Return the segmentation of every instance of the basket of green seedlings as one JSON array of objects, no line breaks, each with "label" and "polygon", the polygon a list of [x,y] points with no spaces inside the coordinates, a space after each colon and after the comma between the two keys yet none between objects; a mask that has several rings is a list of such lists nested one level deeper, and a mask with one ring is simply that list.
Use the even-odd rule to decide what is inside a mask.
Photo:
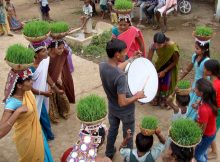
[{"label": "basket of green seedlings", "polygon": [[159,121],[156,117],[150,116],[145,116],[142,120],[140,127],[141,133],[145,136],[149,136],[153,135],[158,127]]},{"label": "basket of green seedlings", "polygon": [[174,121],[173,121],[170,128],[169,129],[169,136],[171,137],[171,141],[177,145],[181,147],[185,147],[189,148],[194,147],[199,143],[200,143],[202,136],[202,130],[200,126],[194,121],[190,119],[179,119]]},{"label": "basket of green seedlings", "polygon": [[191,89],[191,84],[189,80],[182,80],[178,81],[176,90],[174,91],[179,95],[188,95],[190,93]]},{"label": "basket of green seedlings", "polygon": [[90,95],[80,99],[76,106],[77,108],[77,118],[83,123],[89,125],[98,123],[102,122],[105,118],[107,114],[107,108],[106,104],[105,99],[97,95],[93,94]]},{"label": "basket of green seedlings", "polygon": [[197,29],[193,32],[193,36],[202,41],[206,41],[210,40],[213,36],[213,32],[212,28],[204,26],[199,26],[195,28]]},{"label": "basket of green seedlings", "polygon": [[50,30],[49,23],[45,21],[38,21],[34,20],[36,21],[31,21],[25,24],[23,30],[23,34],[26,39],[31,42],[40,42],[48,38],[50,34]]},{"label": "basket of green seedlings", "polygon": [[131,0],[116,0],[114,6],[114,8],[113,8],[116,13],[121,14],[127,14],[131,12],[133,8],[133,4]]},{"label": "basket of green seedlings", "polygon": [[67,23],[65,22],[54,22],[50,23],[51,34],[50,34],[52,38],[56,39],[60,39],[66,36],[67,34],[68,36],[69,31],[69,27]]},{"label": "basket of green seedlings", "polygon": [[5,59],[6,62],[12,69],[17,70],[24,70],[31,66],[32,66],[34,60],[34,56],[35,54],[33,50],[24,46],[20,44],[15,44],[11,46],[7,49],[7,51]]}]

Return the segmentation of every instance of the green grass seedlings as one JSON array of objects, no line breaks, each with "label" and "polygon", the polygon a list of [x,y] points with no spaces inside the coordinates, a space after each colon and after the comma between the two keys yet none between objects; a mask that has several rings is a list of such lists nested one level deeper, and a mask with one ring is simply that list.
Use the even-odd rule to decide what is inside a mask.
[{"label": "green grass seedlings", "polygon": [[170,132],[170,136],[173,140],[179,144],[184,146],[188,146],[196,144],[199,142],[202,136],[202,130],[197,123],[190,119],[179,119],[177,120],[172,122]]},{"label": "green grass seedlings", "polygon": [[6,58],[6,60],[12,63],[17,64],[29,64],[33,62],[34,60],[34,56],[35,54],[33,50],[24,46],[20,44],[15,44],[11,46],[7,49]]},{"label": "green grass seedlings", "polygon": [[90,44],[88,44],[90,45],[84,48],[84,52],[82,52],[86,55],[94,56],[98,56],[102,55],[106,53],[106,45],[109,40],[111,40],[111,31],[106,31],[101,34],[102,35],[97,36],[93,36],[93,37]]},{"label": "green grass seedlings", "polygon": [[116,8],[114,9],[123,10],[132,9],[133,8],[133,4],[131,0],[116,0],[115,3],[114,7]]},{"label": "green grass seedlings", "polygon": [[45,21],[38,21],[34,20],[36,21],[31,21],[25,24],[23,30],[23,34],[28,37],[36,37],[43,36],[49,33],[50,31],[49,23]]},{"label": "green grass seedlings", "polygon": [[198,36],[212,36],[213,32],[213,30],[209,27],[203,26],[200,26],[196,27],[195,35],[196,34]]},{"label": "green grass seedlings", "polygon": [[51,34],[52,33],[63,33],[68,31],[69,29],[69,27],[67,23],[65,22],[54,22],[50,23]]},{"label": "green grass seedlings", "polygon": [[191,84],[189,80],[180,80],[179,82],[178,80],[177,87],[180,89],[189,89],[191,86]]},{"label": "green grass seedlings", "polygon": [[99,120],[105,117],[107,113],[107,109],[105,99],[94,94],[93,94],[91,95],[90,95],[80,99],[80,100],[77,104],[77,117],[81,120],[87,122],[91,122]]},{"label": "green grass seedlings", "polygon": [[147,129],[155,130],[158,126],[159,122],[157,118],[152,116],[146,116],[142,119],[141,126],[142,128]]}]

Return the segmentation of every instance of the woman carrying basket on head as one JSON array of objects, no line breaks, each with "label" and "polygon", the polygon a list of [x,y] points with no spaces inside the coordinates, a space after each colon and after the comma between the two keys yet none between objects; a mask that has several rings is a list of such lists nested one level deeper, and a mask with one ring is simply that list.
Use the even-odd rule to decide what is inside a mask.
[{"label": "woman carrying basket on head", "polygon": [[126,59],[127,59],[133,56],[133,53],[136,51],[141,51],[143,57],[146,57],[146,51],[145,47],[144,40],[142,33],[139,29],[133,26],[132,27],[130,15],[129,14],[125,15],[119,14],[118,19],[118,27],[114,27],[112,30],[112,37],[115,38],[116,38],[125,42],[127,46],[127,54]]},{"label": "woman carrying basket on head", "polygon": [[[5,97],[3,101],[5,102],[5,108],[0,123],[0,138],[4,137],[13,127],[14,131],[13,138],[16,146],[19,157],[19,162],[53,162],[53,161],[49,147],[41,127],[38,116],[36,101],[34,96],[31,91],[33,82],[32,79],[32,73],[30,69],[20,69],[19,71],[13,68],[9,72],[5,90]],[[24,67],[21,63],[19,67]],[[25,48],[21,49],[21,50],[25,51]],[[29,52],[28,54],[33,55]]]}]

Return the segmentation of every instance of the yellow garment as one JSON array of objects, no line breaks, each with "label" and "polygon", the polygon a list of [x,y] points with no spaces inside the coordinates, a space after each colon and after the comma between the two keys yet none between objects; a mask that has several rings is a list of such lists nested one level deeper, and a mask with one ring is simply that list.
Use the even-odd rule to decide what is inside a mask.
[{"label": "yellow garment", "polygon": [[118,22],[117,14],[115,13],[111,13],[111,21],[114,25],[115,24]]},{"label": "yellow garment", "polygon": [[[10,28],[9,23],[7,18],[6,16],[5,23],[6,24],[0,24],[0,34],[4,34],[2,33],[7,34],[10,32]],[[6,11],[4,9],[4,11],[6,15]]]},{"label": "yellow garment", "polygon": [[[6,24],[0,24],[0,34],[4,34],[3,33],[7,34],[11,31],[10,30],[9,24],[7,18],[6,20]],[[4,29],[3,30],[3,28],[4,28]]]},{"label": "yellow garment", "polygon": [[38,117],[36,103],[35,98],[32,92],[31,91],[27,91],[24,95],[23,101],[23,105],[26,105],[28,107],[28,111],[25,113],[21,114],[14,125],[15,132],[14,133],[14,139],[19,156],[19,162],[44,162],[44,146],[43,139],[40,122],[39,123]]}]

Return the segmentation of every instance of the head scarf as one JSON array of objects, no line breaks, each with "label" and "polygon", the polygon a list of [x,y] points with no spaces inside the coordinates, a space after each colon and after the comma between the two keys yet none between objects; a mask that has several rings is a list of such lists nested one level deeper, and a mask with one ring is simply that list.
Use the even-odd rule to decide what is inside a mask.
[{"label": "head scarf", "polygon": [[118,17],[118,22],[122,21],[123,20],[130,24],[131,25],[132,25],[131,22],[131,18],[129,14],[119,14]]},{"label": "head scarf", "polygon": [[16,70],[11,69],[8,75],[8,76],[6,84],[4,93],[5,97],[3,101],[4,103],[10,96],[11,98],[11,96],[13,92],[18,79],[18,78],[22,78],[20,79],[24,80],[30,77],[31,75],[32,77],[32,71],[29,69],[18,71],[14,71]]},{"label": "head scarf", "polygon": [[62,39],[55,39],[51,41],[51,45],[53,43],[55,43],[55,48],[58,48],[58,44],[62,42],[65,44],[65,41]]},{"label": "head scarf", "polygon": [[51,44],[52,40],[51,38],[47,38],[47,39],[41,42],[35,42],[37,43],[30,42],[29,47],[30,48],[32,48],[33,49],[35,53],[39,51],[40,50],[45,48],[45,49]]},{"label": "head scarf", "polygon": [[200,43],[201,45],[202,46],[206,46],[204,45],[211,42],[211,40],[204,41],[200,40],[197,38],[195,38],[195,41]]}]

